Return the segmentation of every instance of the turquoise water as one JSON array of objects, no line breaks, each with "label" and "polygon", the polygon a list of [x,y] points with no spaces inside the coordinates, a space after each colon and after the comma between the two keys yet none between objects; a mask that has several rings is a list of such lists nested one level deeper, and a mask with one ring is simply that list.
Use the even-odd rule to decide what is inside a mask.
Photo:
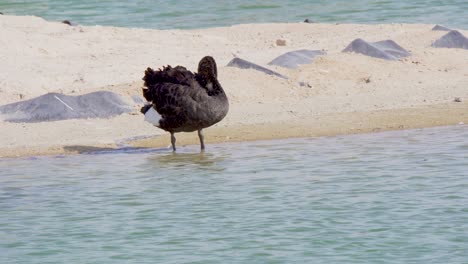
[{"label": "turquoise water", "polygon": [[128,27],[138,27],[163,29],[212,27],[246,23],[277,22],[298,22],[308,18],[317,22],[338,23],[420,23],[437,24],[468,29],[468,1],[464,0],[414,0],[410,1],[400,0],[327,0],[304,1],[294,0],[256,0],[207,1],[195,0],[191,1],[147,0],[123,1],[105,0],[3,0],[0,3],[0,11],[6,14],[27,15],[34,15],[43,17],[49,20],[62,20],[67,19],[73,22],[86,25],[108,25]]},{"label": "turquoise water", "polygon": [[66,157],[48,157],[0,160],[0,263],[267,263],[468,263],[468,126],[451,127],[312,139],[298,139],[209,145],[206,153],[200,154],[197,146],[181,147],[179,153],[174,154],[167,150],[125,150]]}]

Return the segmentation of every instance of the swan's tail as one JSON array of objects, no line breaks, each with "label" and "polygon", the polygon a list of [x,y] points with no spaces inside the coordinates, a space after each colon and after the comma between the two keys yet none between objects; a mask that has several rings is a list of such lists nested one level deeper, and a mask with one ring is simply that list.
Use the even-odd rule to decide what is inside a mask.
[{"label": "swan's tail", "polygon": [[185,67],[179,66],[173,67],[169,66],[165,66],[162,70],[160,68],[156,71],[151,68],[147,68],[145,72],[145,76],[143,77],[145,89],[144,87],[143,91],[143,95],[147,101],[152,102],[154,98],[154,94],[156,91],[156,87],[158,84],[167,83],[186,85],[191,85],[191,82],[194,78],[194,74],[186,69]]}]

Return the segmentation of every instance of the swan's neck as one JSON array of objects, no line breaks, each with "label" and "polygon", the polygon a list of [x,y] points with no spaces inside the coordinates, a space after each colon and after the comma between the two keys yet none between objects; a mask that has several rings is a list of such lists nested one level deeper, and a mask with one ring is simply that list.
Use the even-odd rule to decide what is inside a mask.
[{"label": "swan's neck", "polygon": [[202,87],[207,90],[208,95],[213,96],[225,95],[224,91],[217,79],[217,66],[215,61],[211,56],[206,56],[199,62],[198,69],[197,80]]},{"label": "swan's neck", "polygon": [[204,88],[210,96],[216,96],[222,94],[224,94],[224,91],[222,87],[214,75],[206,74],[202,73],[197,74],[196,79],[200,86]]},{"label": "swan's neck", "polygon": [[208,82],[205,87],[206,87],[208,95],[213,96],[225,95],[225,93],[222,87],[216,79]]}]

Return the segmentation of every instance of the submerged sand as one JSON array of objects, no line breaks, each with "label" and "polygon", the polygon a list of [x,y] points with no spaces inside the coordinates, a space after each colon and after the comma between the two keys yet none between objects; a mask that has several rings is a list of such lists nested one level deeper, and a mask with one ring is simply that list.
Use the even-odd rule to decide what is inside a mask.
[{"label": "submerged sand", "polygon": [[[437,126],[468,123],[468,50],[458,49],[432,48],[431,44],[447,32],[430,30],[434,25],[411,24],[361,25],[310,24],[304,23],[239,25],[228,27],[193,30],[164,30],[136,29],[94,26],[71,26],[57,22],[49,22],[37,17],[0,16],[0,105],[28,99],[50,92],[78,95],[101,90],[112,91],[121,95],[134,108],[133,112],[106,119],[81,119],[36,123],[12,123],[0,121],[0,157],[9,157],[31,155],[73,153],[127,146],[150,147],[166,147],[170,144],[166,133],[144,122],[139,110],[142,104],[131,97],[141,97],[142,77],[147,66],[156,68],[166,65],[183,65],[195,71],[199,59],[209,54],[217,60],[219,79],[230,99],[230,111],[225,119],[205,132],[207,143],[295,137],[321,136]],[[357,54],[341,53],[343,49],[357,37],[372,42],[391,39],[410,52],[411,56],[395,61],[388,61]],[[268,62],[281,54],[298,49],[324,50],[327,54],[316,58],[313,63],[290,69],[268,66]],[[235,56],[239,57],[269,68],[289,77],[287,80],[252,70],[245,70],[224,66]],[[177,135],[178,145],[198,144],[197,133],[182,133]],[[285,40],[285,46],[277,46],[277,39]],[[462,102],[453,102],[457,96]],[[468,31],[460,30],[467,37]]]}]

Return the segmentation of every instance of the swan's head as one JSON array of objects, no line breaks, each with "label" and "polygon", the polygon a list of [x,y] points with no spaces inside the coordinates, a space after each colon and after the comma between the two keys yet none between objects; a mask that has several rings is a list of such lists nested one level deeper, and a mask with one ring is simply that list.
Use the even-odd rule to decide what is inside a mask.
[{"label": "swan's head", "polygon": [[204,77],[209,80],[212,79],[217,79],[217,68],[216,63],[213,57],[209,56],[204,56],[200,61],[198,67],[198,74],[202,75]]}]

